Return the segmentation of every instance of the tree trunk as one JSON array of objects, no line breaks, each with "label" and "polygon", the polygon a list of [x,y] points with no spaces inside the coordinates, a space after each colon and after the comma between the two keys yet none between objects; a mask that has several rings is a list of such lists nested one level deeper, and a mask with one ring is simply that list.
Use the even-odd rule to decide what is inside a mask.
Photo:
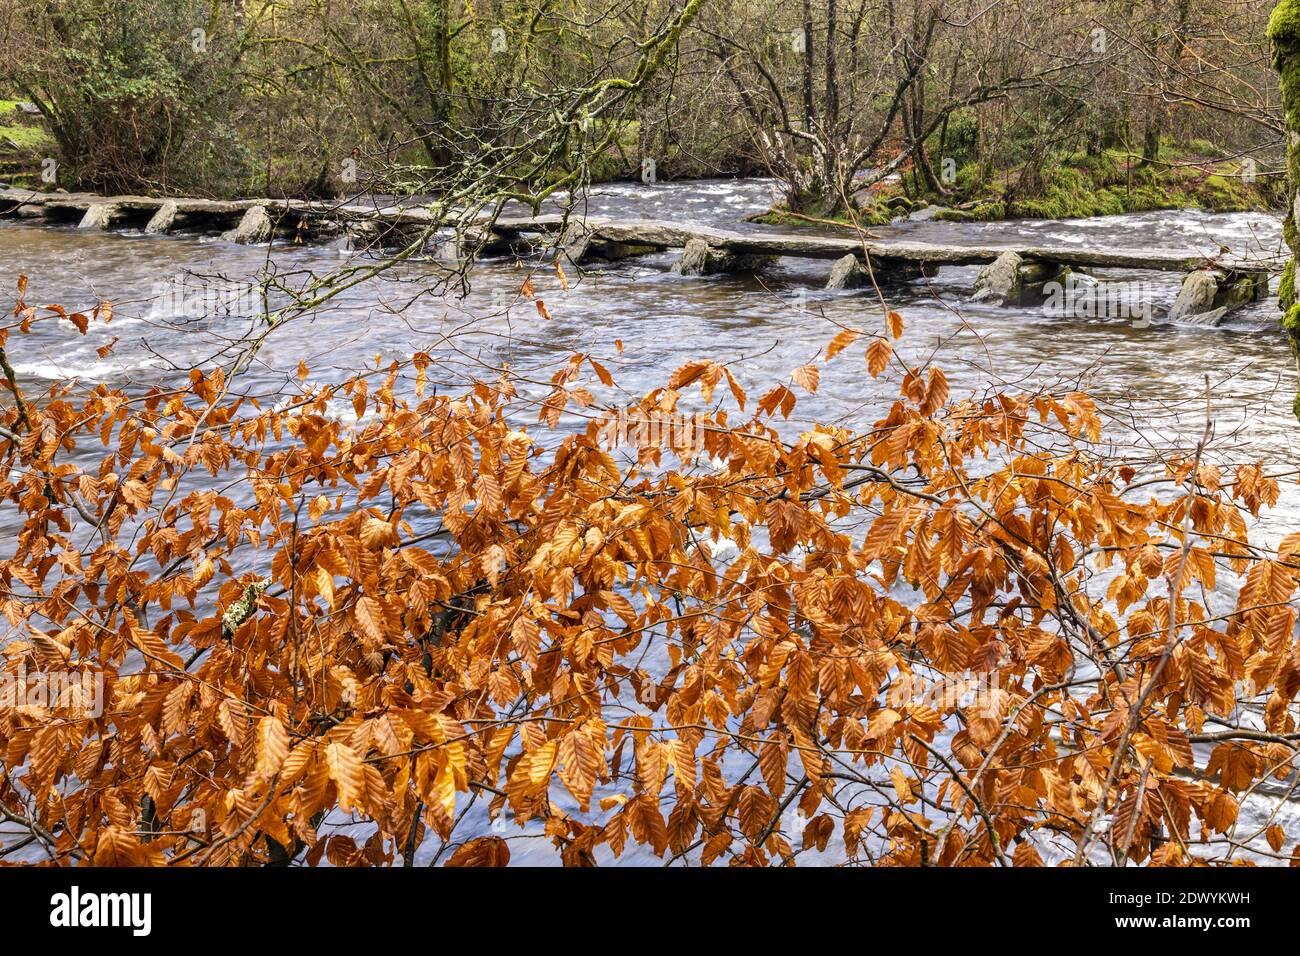
[{"label": "tree trunk", "polygon": [[1153,0],[1151,12],[1152,21],[1151,34],[1147,42],[1147,54],[1153,64],[1155,84],[1154,94],[1147,113],[1140,167],[1149,167],[1159,159],[1163,97],[1163,68],[1160,60],[1162,32],[1161,23],[1162,4],[1157,0]]},{"label": "tree trunk", "polygon": [[431,136],[439,138],[426,147],[431,161],[435,166],[444,165],[450,158],[450,152],[445,144],[451,117],[451,92],[453,81],[451,54],[452,12],[449,0],[435,0],[433,7],[436,33],[433,39],[435,60],[439,87],[433,94],[430,106],[434,124]]},{"label": "tree trunk", "polygon": [[804,0],[803,5],[804,59],[802,93],[803,97],[804,127],[805,132],[813,133],[814,108],[813,104],[814,88],[813,72],[814,68],[813,57],[813,21],[811,0]]},{"label": "tree trunk", "polygon": [[[1300,372],[1300,308],[1295,291],[1296,256],[1300,253],[1300,233],[1297,228],[1297,201],[1300,197],[1300,0],[1281,0],[1274,8],[1269,22],[1268,33],[1272,46],[1272,64],[1279,74],[1288,136],[1287,157],[1288,199],[1283,228],[1284,238],[1292,254],[1282,278],[1279,291],[1281,307],[1284,311],[1282,325],[1288,336]],[[1293,407],[1300,419],[1300,393]]]},{"label": "tree trunk", "polygon": [[1148,119],[1144,136],[1143,150],[1140,163],[1140,167],[1146,167],[1151,165],[1159,159],[1161,134],[1160,125],[1160,118],[1158,113],[1154,113]]}]

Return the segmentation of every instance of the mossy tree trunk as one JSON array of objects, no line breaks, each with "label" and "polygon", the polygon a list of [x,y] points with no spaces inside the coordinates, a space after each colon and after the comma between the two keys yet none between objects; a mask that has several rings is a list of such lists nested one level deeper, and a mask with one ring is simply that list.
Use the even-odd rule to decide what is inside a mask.
[{"label": "mossy tree trunk", "polygon": [[1148,119],[1144,137],[1143,151],[1139,165],[1144,168],[1152,165],[1159,159],[1161,139],[1160,119],[1158,113],[1153,113]]},{"label": "mossy tree trunk", "polygon": [[[1300,202],[1300,0],[1282,0],[1274,7],[1268,26],[1268,35],[1272,45],[1272,64],[1279,74],[1288,136],[1287,147],[1288,199],[1283,229],[1285,240],[1292,254],[1282,278],[1280,289],[1280,305],[1284,312],[1282,324],[1288,336],[1300,372],[1300,308],[1295,289],[1295,262],[1300,250],[1300,232],[1297,225],[1298,206]],[[1293,407],[1300,419],[1300,393]]]},{"label": "mossy tree trunk", "polygon": [[1144,133],[1142,153],[1139,166],[1143,168],[1151,166],[1158,160],[1160,151],[1162,109],[1161,46],[1163,31],[1158,19],[1160,11],[1158,0],[1153,0],[1151,33],[1145,45],[1147,55],[1152,63],[1155,74],[1154,81],[1155,89],[1148,108]]}]

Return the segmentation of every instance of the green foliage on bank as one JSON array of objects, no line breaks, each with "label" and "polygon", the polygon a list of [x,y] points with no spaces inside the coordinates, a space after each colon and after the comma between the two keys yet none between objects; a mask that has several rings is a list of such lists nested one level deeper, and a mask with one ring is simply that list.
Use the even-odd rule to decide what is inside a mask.
[{"label": "green foliage on bank", "polygon": [[19,151],[36,151],[50,146],[53,142],[46,129],[38,122],[29,122],[21,109],[21,100],[0,99],[0,152]]},{"label": "green foliage on bank", "polygon": [[143,0],[137,3],[106,4],[95,0],[68,0],[55,6],[18,2],[14,10],[16,32],[26,38],[29,53],[8,64],[4,94],[40,105],[41,121],[9,121],[13,150],[41,149],[58,160],[58,186],[127,191],[178,181],[197,191],[221,189],[247,173],[247,157],[233,133],[234,65],[239,52],[231,37],[215,31],[210,4],[196,0]]},{"label": "green foliage on bank", "polygon": [[1285,200],[1277,179],[1255,175],[1249,166],[1238,160],[1210,160],[1200,152],[1207,143],[1168,148],[1161,163],[1143,166],[1121,151],[1108,151],[1099,155],[1075,154],[1047,166],[1034,186],[1026,187],[1025,169],[1013,169],[991,181],[980,181],[978,165],[971,163],[959,171],[953,197],[930,196],[932,201],[962,206],[941,211],[936,218],[960,221],[993,221],[1007,218],[1068,219],[1172,209],[1197,208],[1218,213],[1276,209]]}]

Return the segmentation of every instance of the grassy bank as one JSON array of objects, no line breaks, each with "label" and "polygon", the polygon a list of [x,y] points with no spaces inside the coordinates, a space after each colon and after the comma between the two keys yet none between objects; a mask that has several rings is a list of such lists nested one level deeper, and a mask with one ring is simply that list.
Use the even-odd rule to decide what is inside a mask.
[{"label": "grassy bank", "polygon": [[1012,218],[1065,219],[1169,209],[1198,208],[1214,212],[1233,212],[1276,209],[1285,204],[1284,187],[1276,177],[1261,176],[1250,160],[1217,158],[1205,143],[1166,148],[1160,160],[1144,165],[1139,158],[1115,149],[1093,154],[1073,154],[1037,170],[1024,167],[981,179],[977,165],[959,170],[952,196],[929,195],[928,200],[950,207],[939,213],[938,218],[985,221]]},{"label": "grassy bank", "polygon": [[18,100],[0,99],[0,181],[19,186],[34,186],[39,180],[40,161],[44,157],[50,155],[54,145],[39,116],[32,116],[24,112]]},{"label": "grassy bank", "polygon": [[1285,206],[1285,185],[1280,177],[1260,175],[1248,159],[1216,157],[1209,143],[1166,146],[1159,161],[1147,164],[1119,149],[1092,154],[1080,153],[991,173],[973,162],[959,169],[945,192],[921,189],[914,171],[897,181],[857,195],[857,214],[810,218],[786,209],[775,209],[755,220],[776,225],[806,225],[813,221],[833,225],[879,226],[917,210],[933,206],[935,220],[988,222],[1019,218],[1056,220],[1174,209],[1196,208],[1214,212],[1270,211]]}]

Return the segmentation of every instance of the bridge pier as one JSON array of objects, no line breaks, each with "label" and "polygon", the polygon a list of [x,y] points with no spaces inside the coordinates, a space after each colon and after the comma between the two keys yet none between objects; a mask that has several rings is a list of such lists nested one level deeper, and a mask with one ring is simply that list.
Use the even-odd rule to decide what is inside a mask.
[{"label": "bridge pier", "polygon": [[169,200],[164,202],[153,214],[146,225],[145,230],[146,234],[167,234],[173,229],[178,211],[177,203]]},{"label": "bridge pier", "polygon": [[661,247],[651,244],[607,239],[580,224],[573,224],[561,239],[555,249],[554,255],[559,259],[576,268],[587,262],[595,261],[612,262],[658,252]]},{"label": "bridge pier", "polygon": [[674,273],[689,276],[699,276],[722,273],[751,272],[760,269],[771,260],[770,256],[739,254],[723,249],[714,248],[701,238],[691,238],[686,242],[681,256],[671,269]]},{"label": "bridge pier", "polygon": [[121,212],[120,207],[111,203],[96,203],[89,206],[79,222],[78,227],[84,229],[108,230],[112,226],[114,219],[119,217]]},{"label": "bridge pier", "polygon": [[982,269],[976,278],[973,301],[994,301],[1002,305],[1019,305],[1042,297],[1044,288],[1049,283],[1060,280],[1069,268],[1059,263],[1028,258],[1014,251],[1007,251],[998,256],[993,262]]},{"label": "bridge pier", "polygon": [[587,256],[592,242],[592,232],[578,224],[571,226],[560,240],[555,251],[555,259],[565,261],[576,269]]},{"label": "bridge pier", "polygon": [[1227,269],[1199,269],[1187,275],[1169,313],[1170,321],[1201,325],[1216,325],[1230,312],[1252,302],[1263,300],[1268,294],[1268,276]]},{"label": "bridge pier", "polygon": [[266,208],[260,205],[256,205],[247,209],[237,226],[221,234],[222,240],[242,244],[264,244],[271,240],[273,232],[273,224]]},{"label": "bridge pier", "polygon": [[612,262],[654,253],[660,251],[658,247],[653,245],[632,243],[619,241],[611,241],[595,238],[589,243],[586,258],[601,261]]},{"label": "bridge pier", "polygon": [[856,255],[850,253],[834,262],[826,286],[827,290],[841,290],[858,288],[868,283],[870,275]]},{"label": "bridge pier", "polygon": [[872,284],[873,275],[877,282],[907,280],[935,275],[938,269],[923,262],[882,256],[873,256],[869,268],[857,254],[851,253],[835,260],[825,287],[829,290],[843,290],[860,288]]}]

